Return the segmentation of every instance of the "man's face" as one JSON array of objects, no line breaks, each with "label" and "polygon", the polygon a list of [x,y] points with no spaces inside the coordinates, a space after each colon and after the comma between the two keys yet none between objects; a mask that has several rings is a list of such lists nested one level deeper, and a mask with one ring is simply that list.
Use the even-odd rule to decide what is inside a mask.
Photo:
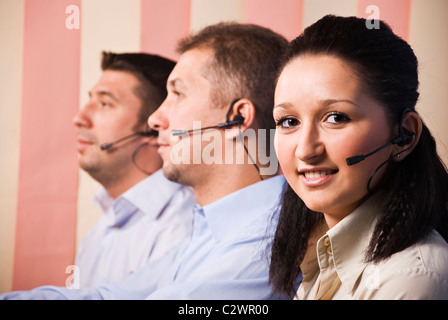
[{"label": "man's face", "polygon": [[[163,166],[164,174],[171,180],[187,185],[193,186],[209,175],[212,166],[205,164],[200,160],[204,143],[193,143],[201,140],[201,131],[196,132],[180,137],[173,137],[172,130],[192,130],[195,122],[200,122],[201,127],[212,126],[224,122],[226,110],[213,105],[211,98],[212,85],[205,75],[208,63],[212,57],[212,51],[208,49],[191,49],[182,55],[169,77],[167,84],[168,93],[167,97],[158,110],[151,115],[148,120],[150,127],[159,131],[159,152],[164,162]],[[172,156],[178,156],[176,150],[190,150],[187,161],[179,163],[173,163]]]},{"label": "man's face", "polygon": [[139,83],[136,77],[130,73],[122,71],[106,70],[88,94],[90,98],[86,105],[81,108],[74,119],[74,123],[79,129],[77,144],[79,166],[90,174],[101,183],[106,179],[125,171],[132,165],[131,158],[132,153],[141,142],[141,137],[124,142],[118,146],[107,150],[101,150],[101,145],[115,141],[125,136],[135,132],[141,106],[141,102],[135,92]]}]

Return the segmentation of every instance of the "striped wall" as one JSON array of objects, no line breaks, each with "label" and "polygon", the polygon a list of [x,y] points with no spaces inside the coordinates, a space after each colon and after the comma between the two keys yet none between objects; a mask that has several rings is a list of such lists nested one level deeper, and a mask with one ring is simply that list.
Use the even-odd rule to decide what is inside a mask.
[{"label": "striped wall", "polygon": [[[209,24],[229,20],[254,23],[269,27],[291,39],[325,14],[371,16],[365,9],[372,3],[379,8],[380,18],[388,21],[395,31],[410,42],[420,60],[421,98],[417,107],[438,140],[440,155],[448,165],[448,108],[444,107],[448,99],[448,36],[448,20],[443,16],[448,10],[448,0],[207,0],[0,0],[0,38],[2,45],[0,64],[2,75],[0,82],[0,198],[0,292],[30,288],[45,284],[64,285],[67,277],[65,270],[73,261],[77,246],[85,233],[99,217],[100,211],[92,202],[92,198],[99,185],[77,167],[75,147],[75,129],[71,121],[78,108],[87,101],[87,92],[100,76],[99,62],[101,51],[145,51],[176,58],[175,45],[178,39]],[[76,25],[79,10],[79,30]]]}]

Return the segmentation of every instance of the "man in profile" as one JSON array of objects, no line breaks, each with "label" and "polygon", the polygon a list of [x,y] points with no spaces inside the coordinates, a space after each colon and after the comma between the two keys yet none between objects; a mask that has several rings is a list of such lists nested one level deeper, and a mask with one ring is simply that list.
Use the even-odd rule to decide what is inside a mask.
[{"label": "man in profile", "polygon": [[[275,126],[272,115],[276,74],[282,54],[288,43],[286,39],[270,30],[259,26],[234,23],[220,23],[206,28],[180,42],[179,49],[181,55],[167,82],[168,95],[162,104],[148,119],[149,128],[158,131],[158,151],[163,160],[163,172],[171,181],[191,187],[198,205],[192,209],[193,223],[192,234],[174,255],[155,263],[149,263],[143,268],[123,281],[85,289],[77,290],[47,286],[27,292],[19,292],[5,297],[15,299],[241,299],[272,299],[269,278],[270,245],[273,239],[285,178],[279,174],[270,132]],[[216,142],[214,152],[225,156],[230,149],[235,156],[242,149],[245,161],[205,161],[202,157],[209,145],[205,136],[210,130],[214,130]],[[259,158],[259,152],[251,152],[243,135],[250,130],[255,132],[254,139],[266,150],[271,150],[270,169]],[[189,150],[189,156],[177,159],[176,150]],[[199,121],[200,127],[194,128]]]},{"label": "man in profile", "polygon": [[156,55],[137,53],[128,53],[120,54],[103,52],[101,67],[103,72],[98,81],[89,92],[89,101],[79,110],[73,121],[78,130],[77,146],[79,166],[103,186],[95,196],[95,202],[105,212],[83,240],[76,257],[75,263],[80,272],[80,288],[98,285],[102,283],[119,281],[138,270],[147,263],[162,258],[174,250],[190,234],[191,214],[188,214],[194,202],[191,192],[185,187],[167,180],[161,172],[162,161],[157,152],[157,138],[148,131],[146,123],[148,116],[154,112],[166,97],[166,81],[176,62]]}]

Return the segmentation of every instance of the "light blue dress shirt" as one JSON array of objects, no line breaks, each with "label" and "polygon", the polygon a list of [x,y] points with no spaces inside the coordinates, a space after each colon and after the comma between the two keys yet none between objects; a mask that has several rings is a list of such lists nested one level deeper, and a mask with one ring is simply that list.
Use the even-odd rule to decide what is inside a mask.
[{"label": "light blue dress shirt", "polygon": [[[21,299],[207,299],[262,299],[277,298],[271,296],[271,287],[268,282],[270,255],[270,248],[275,232],[285,178],[278,176],[257,183],[235,192],[209,205],[194,208],[193,229],[190,240],[173,255],[147,265],[142,269],[118,283],[110,283],[102,286],[76,290],[49,286],[37,288],[31,291],[10,293],[2,298]],[[159,275],[161,270],[165,270],[161,278]]]},{"label": "light blue dress shirt", "polygon": [[79,283],[81,288],[100,285],[106,282],[117,282],[140,269],[148,263],[155,261],[176,250],[191,234],[192,220],[191,210],[196,203],[193,194],[189,188],[167,180],[160,169],[131,188],[114,200],[103,188],[98,191],[95,197],[95,201],[102,209],[104,213],[83,239],[76,256],[75,264],[79,271]]}]

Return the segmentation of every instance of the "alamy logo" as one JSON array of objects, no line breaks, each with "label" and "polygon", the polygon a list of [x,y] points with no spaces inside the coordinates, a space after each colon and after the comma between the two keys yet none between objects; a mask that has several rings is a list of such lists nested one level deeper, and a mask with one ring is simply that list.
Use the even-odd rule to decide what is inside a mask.
[{"label": "alamy logo", "polygon": [[366,281],[365,285],[367,289],[371,290],[375,290],[379,289],[380,285],[380,272],[379,267],[372,265],[368,265],[370,266],[367,266],[364,272],[366,276]]},{"label": "alamy logo", "polygon": [[66,267],[66,269],[65,273],[70,274],[72,274],[66,278],[65,284],[66,288],[71,289],[79,289],[80,287],[80,271],[78,266],[74,265],[70,265]]},{"label": "alamy logo", "polygon": [[[231,129],[222,130],[214,129],[209,129],[201,131],[201,121],[193,121],[193,130],[197,131],[179,136],[171,135],[171,142],[178,142],[172,145],[170,153],[170,161],[174,164],[243,164],[247,163],[252,164],[256,162],[261,165],[260,170],[260,175],[274,175],[278,170],[278,161],[272,143],[268,146],[268,141],[274,141],[275,130],[260,129],[256,131],[250,128],[236,135],[237,143],[234,139],[235,131]],[[243,140],[247,149],[246,151],[243,145]]]},{"label": "alamy logo", "polygon": [[80,11],[78,6],[74,5],[70,5],[66,7],[66,11],[65,12],[70,15],[66,18],[65,24],[67,29],[71,30],[76,29],[80,29]]},{"label": "alamy logo", "polygon": [[366,9],[365,13],[369,14],[371,15],[367,17],[365,24],[366,22],[366,28],[370,30],[375,29],[380,29],[380,10],[377,6],[373,5],[370,5],[366,7]]}]

